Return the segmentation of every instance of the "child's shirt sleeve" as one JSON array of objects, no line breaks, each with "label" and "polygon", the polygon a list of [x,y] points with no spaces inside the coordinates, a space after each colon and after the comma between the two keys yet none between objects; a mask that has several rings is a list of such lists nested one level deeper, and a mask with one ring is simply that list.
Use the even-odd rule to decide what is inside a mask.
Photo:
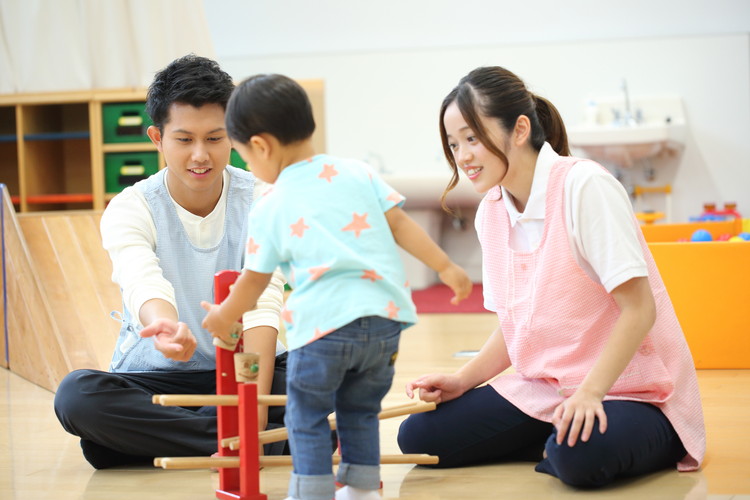
[{"label": "child's shirt sleeve", "polygon": [[386,212],[395,206],[403,207],[406,198],[388,184],[368,165],[364,164],[367,172],[370,177],[371,183],[381,206],[382,211]]}]

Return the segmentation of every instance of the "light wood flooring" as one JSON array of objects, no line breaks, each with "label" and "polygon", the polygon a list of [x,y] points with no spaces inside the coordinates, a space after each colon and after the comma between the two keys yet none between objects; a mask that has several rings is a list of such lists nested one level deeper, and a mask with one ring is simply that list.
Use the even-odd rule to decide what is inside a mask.
[{"label": "light wood flooring", "polygon": [[[561,499],[574,498],[643,500],[658,499],[739,499],[750,500],[750,370],[716,370],[698,372],[708,431],[708,457],[701,472],[683,474],[668,471],[620,483],[604,490],[584,491],[569,488],[552,477],[534,472],[532,463],[508,463],[448,470],[435,470],[407,465],[386,465],[382,467],[383,497],[389,499]],[[208,500],[215,498],[214,490],[218,485],[218,474],[203,470],[178,471],[144,468],[94,471],[82,457],[77,439],[65,433],[55,418],[52,406],[53,394],[4,369],[0,369],[0,500],[147,500],[151,499]],[[427,371],[454,370],[467,360],[453,356],[457,351],[478,349],[495,325],[495,316],[488,314],[434,314],[422,316],[418,325],[404,332],[394,385],[383,406],[406,402],[402,387],[406,381]],[[271,500],[285,498],[290,467],[261,470],[261,489]],[[400,419],[384,420],[381,427],[382,453],[399,453],[395,438]]]}]

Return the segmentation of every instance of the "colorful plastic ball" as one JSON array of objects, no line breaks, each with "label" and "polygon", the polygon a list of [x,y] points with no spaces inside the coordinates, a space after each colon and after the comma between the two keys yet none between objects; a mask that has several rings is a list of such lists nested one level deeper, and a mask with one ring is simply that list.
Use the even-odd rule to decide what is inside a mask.
[{"label": "colorful plastic ball", "polygon": [[750,241],[750,232],[741,232],[738,236],[744,240],[746,241]]},{"label": "colorful plastic ball", "polygon": [[732,242],[743,242],[746,241],[742,238],[738,236],[733,236],[727,241]]},{"label": "colorful plastic ball", "polygon": [[717,239],[717,241],[728,241],[732,236],[731,234],[725,233],[723,234],[721,234]]},{"label": "colorful plastic ball", "polygon": [[711,236],[710,232],[704,229],[698,229],[692,234],[691,239],[692,242],[708,242],[713,240],[712,236]]}]

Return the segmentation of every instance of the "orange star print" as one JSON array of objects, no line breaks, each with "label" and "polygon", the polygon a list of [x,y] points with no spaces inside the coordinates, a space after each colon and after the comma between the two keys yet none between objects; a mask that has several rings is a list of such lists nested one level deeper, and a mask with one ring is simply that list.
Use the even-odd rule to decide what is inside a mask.
[{"label": "orange star print", "polygon": [[281,312],[281,318],[285,323],[289,324],[293,324],[293,311],[288,309],[285,307]]},{"label": "orange star print", "polygon": [[383,279],[383,277],[377,274],[378,273],[374,270],[365,270],[360,278],[364,279],[368,279],[372,281],[373,282]]},{"label": "orange star print", "polygon": [[259,245],[255,243],[254,239],[252,237],[248,239],[246,246],[246,253],[249,254],[256,254],[257,250],[259,249]]},{"label": "orange star print", "polygon": [[330,269],[330,267],[324,266],[320,266],[316,267],[312,267],[308,269],[308,271],[311,275],[311,280],[315,280],[319,279],[322,275]]},{"label": "orange star print", "polygon": [[391,319],[395,319],[397,316],[400,309],[400,308],[397,307],[393,301],[389,301],[388,305],[385,309],[388,314],[388,318]]},{"label": "orange star print", "polygon": [[297,236],[303,238],[305,230],[309,229],[309,226],[305,225],[303,217],[301,217],[298,221],[290,226],[292,231],[290,236]]},{"label": "orange star print", "polygon": [[330,183],[332,182],[332,178],[338,174],[334,167],[334,165],[330,164],[324,164],[322,172],[317,177],[324,179]]},{"label": "orange star print", "polygon": [[353,212],[353,221],[343,228],[342,227],[342,231],[354,231],[357,238],[359,237],[361,232],[365,229],[372,228],[366,221],[368,214],[366,213],[361,216]]}]

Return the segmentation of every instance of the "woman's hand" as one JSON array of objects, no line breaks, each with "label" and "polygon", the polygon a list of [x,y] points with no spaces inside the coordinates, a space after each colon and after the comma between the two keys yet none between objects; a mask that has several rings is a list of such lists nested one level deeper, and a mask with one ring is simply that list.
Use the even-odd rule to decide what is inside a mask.
[{"label": "woman's hand", "polygon": [[567,434],[567,446],[574,447],[580,435],[581,442],[587,442],[591,435],[595,424],[595,419],[599,418],[599,433],[605,433],[607,426],[607,418],[600,398],[579,389],[575,393],[556,408],[553,415],[552,424],[557,428],[557,436],[556,441],[558,445],[562,444]]},{"label": "woman's hand", "polygon": [[153,337],[155,348],[161,352],[166,358],[177,361],[186,362],[191,359],[197,346],[197,340],[186,324],[182,322],[178,322],[165,318],[159,318],[149,324],[140,331],[140,337]]},{"label": "woman's hand", "polygon": [[415,390],[419,390],[418,398],[422,401],[440,403],[449,401],[462,395],[465,391],[461,385],[459,377],[455,375],[435,374],[429,374],[420,377],[406,384],[406,393],[409,398],[413,398]]}]

